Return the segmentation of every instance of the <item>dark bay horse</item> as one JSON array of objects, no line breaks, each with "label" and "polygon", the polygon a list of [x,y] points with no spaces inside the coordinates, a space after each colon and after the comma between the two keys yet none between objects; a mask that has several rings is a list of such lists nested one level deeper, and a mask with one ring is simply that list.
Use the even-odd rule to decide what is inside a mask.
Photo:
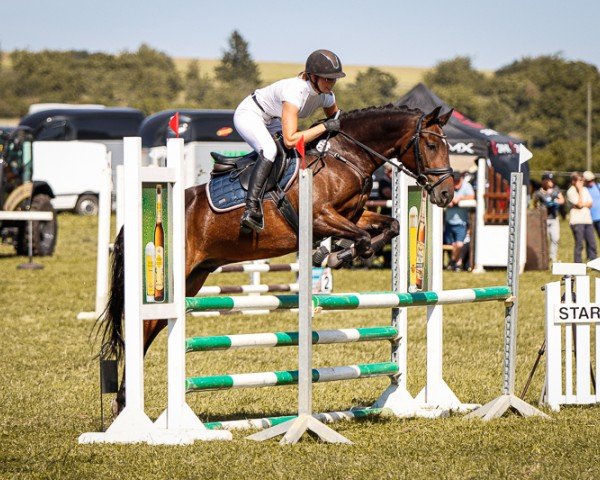
[{"label": "dark bay horse", "polygon": [[[340,117],[341,131],[329,139],[330,149],[323,155],[307,155],[307,161],[314,174],[313,198],[314,236],[315,241],[330,237],[346,239],[354,243],[353,254],[367,258],[399,233],[399,224],[394,218],[364,210],[372,185],[372,173],[388,159],[396,157],[402,164],[401,168],[414,177],[422,187],[427,189],[432,202],[443,208],[452,200],[454,191],[447,144],[442,129],[452,112],[439,116],[440,107],[426,115],[418,109],[390,106],[374,107],[343,113]],[[275,257],[298,251],[297,234],[283,218],[272,202],[264,203],[265,229],[259,234],[240,233],[241,209],[218,214],[210,209],[204,185],[188,188],[185,193],[186,245],[186,296],[194,296],[212,271],[222,265],[242,261]],[[103,331],[102,357],[121,356],[123,350],[122,331],[122,318],[124,310],[124,275],[123,228],[116,239],[113,255],[111,289],[108,305],[98,324]],[[148,349],[155,337],[167,324],[166,320],[144,321],[144,353]],[[286,195],[298,210],[298,185],[296,181]],[[116,400],[115,414],[124,407],[124,378]]]}]

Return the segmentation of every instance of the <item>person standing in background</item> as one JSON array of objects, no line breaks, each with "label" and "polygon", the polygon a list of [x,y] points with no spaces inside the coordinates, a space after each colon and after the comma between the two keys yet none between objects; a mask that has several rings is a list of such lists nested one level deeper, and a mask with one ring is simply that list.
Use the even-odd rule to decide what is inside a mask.
[{"label": "person standing in background", "polygon": [[550,241],[550,259],[553,264],[557,261],[558,248],[560,237],[560,226],[558,217],[560,205],[564,205],[564,198],[560,190],[555,184],[553,174],[549,172],[545,172],[542,176],[542,181],[541,186],[533,195],[534,206],[541,208],[545,208],[547,213],[547,234]]},{"label": "person standing in background", "polygon": [[473,188],[469,182],[465,180],[461,172],[453,172],[454,186],[454,196],[444,214],[445,221],[444,226],[444,243],[452,246],[452,254],[450,263],[447,268],[459,271],[463,269],[462,256],[462,251],[465,239],[467,235],[468,221],[468,209],[457,205],[463,200],[474,199],[475,197]]},{"label": "person standing in background", "polygon": [[575,240],[574,253],[574,262],[578,263],[582,263],[582,255],[584,240],[586,245],[587,262],[596,258],[596,242],[594,233],[590,208],[592,205],[592,199],[588,190],[584,184],[584,178],[580,172],[573,172],[571,175],[571,187],[567,190],[566,195],[568,201],[571,208],[569,213],[570,219],[569,223]]},{"label": "person standing in background", "polygon": [[583,174],[585,185],[588,190],[592,199],[592,205],[590,209],[594,228],[598,236],[600,237],[600,187],[596,181],[596,177],[594,173],[590,171],[585,171]]}]

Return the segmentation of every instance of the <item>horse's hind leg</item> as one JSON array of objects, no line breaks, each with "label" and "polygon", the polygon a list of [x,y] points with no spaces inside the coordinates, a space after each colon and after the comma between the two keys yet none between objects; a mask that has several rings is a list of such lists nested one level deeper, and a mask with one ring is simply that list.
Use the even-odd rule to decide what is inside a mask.
[{"label": "horse's hind leg", "polygon": [[[156,337],[168,324],[168,320],[148,320],[143,322],[143,346],[144,356],[152,343]],[[121,385],[117,393],[115,400],[112,405],[112,411],[114,416],[116,416],[122,411],[125,406],[126,397],[125,396],[125,371],[124,369],[122,377]]]},{"label": "horse's hind leg", "polygon": [[357,226],[367,231],[371,237],[371,248],[375,253],[382,248],[388,242],[399,234],[399,222],[395,219],[389,216],[366,210],[365,210],[357,223]]},{"label": "horse's hind leg", "polygon": [[315,216],[314,223],[314,231],[317,236],[324,238],[329,236],[339,238],[347,239],[354,243],[354,248],[336,252],[330,256],[329,266],[336,267],[340,266],[346,261],[351,260],[354,256],[368,257],[372,255],[373,251],[371,247],[371,238],[368,232],[361,228],[332,209],[324,209]]}]

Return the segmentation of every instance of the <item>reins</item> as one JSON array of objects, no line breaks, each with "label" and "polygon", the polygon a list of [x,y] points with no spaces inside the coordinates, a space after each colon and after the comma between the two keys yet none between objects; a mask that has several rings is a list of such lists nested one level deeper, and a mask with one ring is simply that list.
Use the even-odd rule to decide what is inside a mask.
[{"label": "reins", "polygon": [[[388,163],[416,180],[419,185],[429,192],[448,178],[451,177],[453,171],[451,167],[443,168],[425,168],[419,146],[419,138],[425,133],[434,135],[445,140],[446,136],[429,130],[422,130],[421,128],[425,113],[418,119],[416,131],[407,144],[398,155],[397,158],[388,158],[380,154],[367,145],[361,142],[347,133],[341,130],[337,132],[371,155],[386,163]],[[400,160],[409,150],[413,146],[417,172],[413,174]],[[433,175],[439,177],[436,182],[430,183],[426,175]]]}]

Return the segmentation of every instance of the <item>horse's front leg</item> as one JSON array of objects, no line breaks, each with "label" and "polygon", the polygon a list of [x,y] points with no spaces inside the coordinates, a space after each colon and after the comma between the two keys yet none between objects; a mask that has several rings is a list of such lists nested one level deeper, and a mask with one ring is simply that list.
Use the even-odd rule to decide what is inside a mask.
[{"label": "horse's front leg", "polygon": [[363,229],[369,233],[371,237],[371,249],[375,252],[379,251],[384,245],[399,234],[399,222],[395,219],[389,216],[366,210],[365,210],[357,223],[358,227]]},{"label": "horse's front leg", "polygon": [[350,260],[356,256],[360,256],[366,258],[372,255],[373,251],[371,247],[371,237],[368,232],[346,218],[339,214],[333,208],[325,208],[315,215],[313,227],[315,235],[322,238],[331,237],[342,238],[351,241],[354,245],[351,249],[347,249],[342,251],[333,253],[329,258],[328,265],[335,268],[339,266],[346,261]]}]

